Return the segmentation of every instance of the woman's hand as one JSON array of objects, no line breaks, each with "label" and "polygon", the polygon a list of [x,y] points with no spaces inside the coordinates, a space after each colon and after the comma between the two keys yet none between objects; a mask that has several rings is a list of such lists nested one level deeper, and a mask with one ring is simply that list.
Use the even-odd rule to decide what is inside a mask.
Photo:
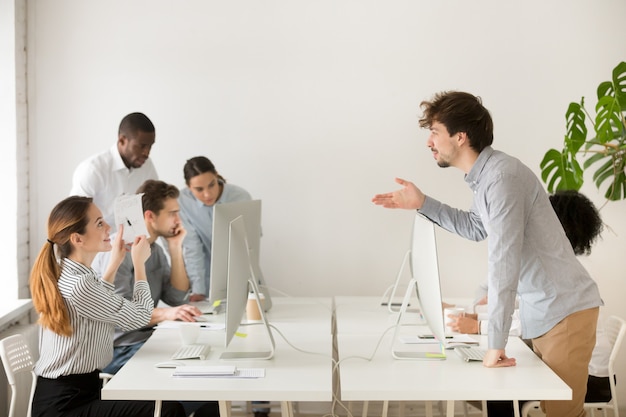
[{"label": "woman's hand", "polygon": [[131,249],[131,255],[133,263],[136,269],[138,265],[144,265],[146,261],[151,255],[151,248],[146,236],[141,234],[140,236],[136,236]]},{"label": "woman's hand", "polygon": [[127,250],[125,243],[123,239],[123,227],[120,223],[117,233],[113,242],[111,242],[112,247],[109,262],[109,267],[116,270],[120,265],[124,259],[126,254]]}]

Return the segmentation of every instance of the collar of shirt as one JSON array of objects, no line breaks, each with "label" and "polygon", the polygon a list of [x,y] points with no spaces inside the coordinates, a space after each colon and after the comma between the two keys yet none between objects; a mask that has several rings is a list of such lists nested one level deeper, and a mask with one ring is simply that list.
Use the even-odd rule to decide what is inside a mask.
[{"label": "collar of shirt", "polygon": [[127,168],[117,148],[117,143],[110,148],[110,152],[113,164],[114,171],[120,171],[124,170],[128,172],[132,172],[132,168]]},{"label": "collar of shirt", "polygon": [[475,162],[470,171],[465,177],[465,181],[470,187],[473,191],[477,186],[479,181],[478,180],[487,162],[494,152],[494,149],[490,146],[486,146],[482,151]]}]

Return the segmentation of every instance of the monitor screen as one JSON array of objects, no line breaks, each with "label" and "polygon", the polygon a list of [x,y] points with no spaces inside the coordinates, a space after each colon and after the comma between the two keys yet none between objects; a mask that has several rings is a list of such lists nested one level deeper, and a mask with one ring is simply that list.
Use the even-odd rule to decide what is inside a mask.
[{"label": "monitor screen", "polygon": [[437,250],[434,223],[422,215],[418,213],[414,221],[410,263],[413,278],[416,282],[417,292],[422,314],[434,336],[443,344],[445,344],[445,326],[443,313]]},{"label": "monitor screen", "polygon": [[[251,262],[258,280],[263,280],[259,265],[259,258],[261,231],[261,200],[248,200],[214,205],[211,255],[209,295],[208,299],[211,304],[227,298],[227,283],[230,222],[243,215]],[[265,306],[267,310],[268,302]]]}]

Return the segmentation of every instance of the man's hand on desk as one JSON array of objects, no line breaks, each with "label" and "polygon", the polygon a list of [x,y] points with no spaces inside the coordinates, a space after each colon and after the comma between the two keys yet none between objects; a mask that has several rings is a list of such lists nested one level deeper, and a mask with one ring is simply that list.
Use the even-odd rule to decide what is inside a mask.
[{"label": "man's hand on desk", "polygon": [[156,324],[166,320],[173,321],[178,320],[188,322],[193,322],[195,321],[194,317],[202,315],[202,312],[197,307],[187,304],[179,306],[173,307],[160,307],[155,309],[154,308],[151,323]]},{"label": "man's hand on desk", "polygon": [[488,349],[483,360],[483,365],[486,367],[504,367],[515,366],[516,362],[515,358],[508,358],[505,353],[505,349]]}]

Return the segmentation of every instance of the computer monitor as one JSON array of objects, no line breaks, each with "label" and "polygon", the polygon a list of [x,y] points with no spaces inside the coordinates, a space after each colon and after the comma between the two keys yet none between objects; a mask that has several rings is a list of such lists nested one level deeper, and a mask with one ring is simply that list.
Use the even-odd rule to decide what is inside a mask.
[{"label": "computer monitor", "polygon": [[[210,278],[208,301],[212,304],[227,298],[227,282],[230,224],[233,220],[241,216],[245,219],[245,226],[249,252],[253,270],[261,288],[265,288],[265,281],[260,268],[261,211],[261,200],[249,200],[218,204],[214,205],[213,214]],[[264,292],[265,298],[264,307],[267,312],[272,306],[269,290]]]},{"label": "computer monitor", "polygon": [[410,264],[413,277],[410,282],[400,310],[394,336],[394,342],[398,337],[400,328],[407,309],[408,302],[414,290],[420,303],[420,311],[430,330],[440,345],[437,349],[427,352],[398,352],[392,345],[392,355],[398,359],[445,359],[445,353],[444,349],[446,341],[444,316],[442,306],[442,301],[435,231],[435,225],[427,218],[417,212],[414,222],[410,256]]},{"label": "computer monitor", "polygon": [[253,349],[245,351],[229,351],[228,348],[243,320],[248,299],[248,295],[250,291],[254,293],[260,306],[260,301],[258,297],[259,291],[257,283],[258,279],[255,275],[249,250],[249,243],[247,238],[246,217],[240,216],[230,222],[229,227],[227,263],[227,288],[225,314],[225,343],[227,350],[221,355],[221,359],[270,359],[274,356],[275,343],[264,312],[260,307],[262,332],[268,336],[270,349],[266,351],[258,351],[258,347],[262,342],[256,336],[252,342]]}]

